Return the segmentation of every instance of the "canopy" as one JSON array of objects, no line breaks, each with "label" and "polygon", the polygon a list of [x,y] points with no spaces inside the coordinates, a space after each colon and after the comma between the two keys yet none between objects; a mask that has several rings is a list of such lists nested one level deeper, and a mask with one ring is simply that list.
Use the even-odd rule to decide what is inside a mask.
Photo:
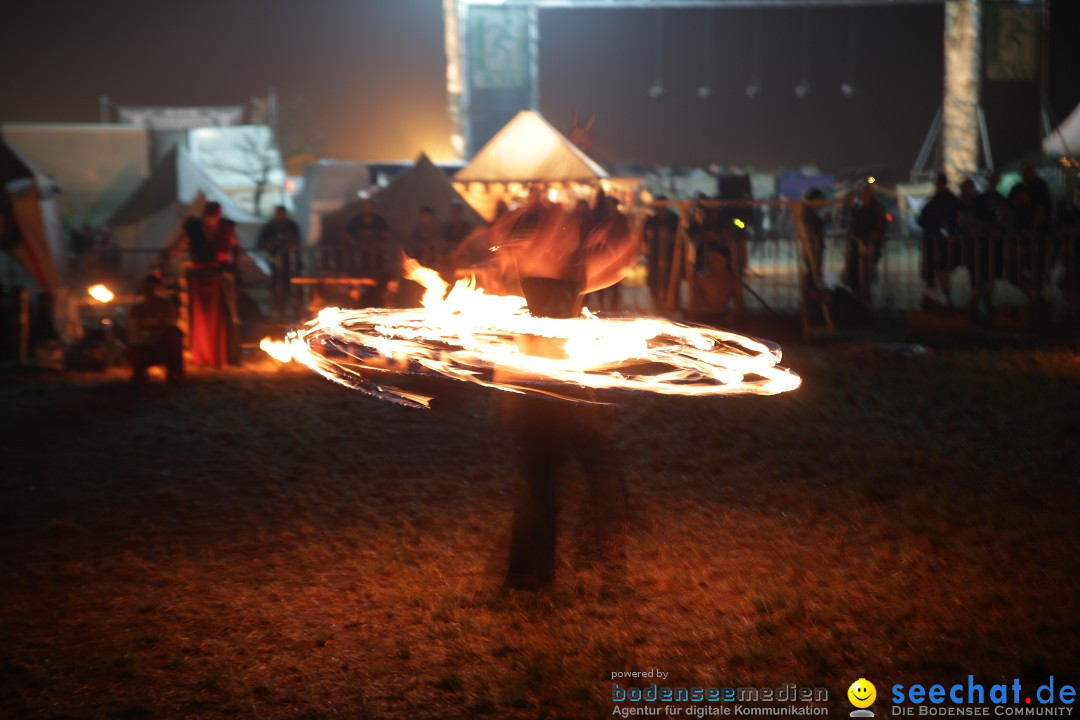
[{"label": "canopy", "polygon": [[533,110],[522,110],[475,154],[471,162],[454,176],[454,180],[460,182],[544,182],[593,181],[609,176],[606,171],[572,143],[540,115]]},{"label": "canopy", "polygon": [[5,225],[10,224],[16,228],[18,241],[12,250],[12,255],[42,290],[56,292],[63,284],[64,254],[62,240],[62,229],[55,203],[56,187],[48,177],[16,149],[0,139],[0,210],[5,216]]},{"label": "canopy", "polygon": [[1075,156],[1080,155],[1080,105],[1078,105],[1062,123],[1043,140],[1043,152],[1047,155],[1053,157]]},{"label": "canopy", "polygon": [[[475,225],[487,223],[454,188],[441,169],[434,165],[426,155],[421,153],[413,167],[395,177],[391,184],[372,198],[372,202],[398,240],[403,241],[409,239],[421,207],[430,206],[439,220],[445,222],[449,219],[451,202],[460,202],[463,206],[465,220]],[[363,201],[358,200],[335,212],[323,216],[323,227],[322,242],[331,245],[341,240],[341,235],[351,219],[361,211]]]}]

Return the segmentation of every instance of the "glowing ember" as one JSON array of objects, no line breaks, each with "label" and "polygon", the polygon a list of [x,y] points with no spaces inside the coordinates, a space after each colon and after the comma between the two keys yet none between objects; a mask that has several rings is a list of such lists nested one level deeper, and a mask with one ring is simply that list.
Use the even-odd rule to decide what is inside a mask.
[{"label": "glowing ember", "polygon": [[102,303],[109,303],[115,298],[114,294],[109,288],[102,284],[97,284],[88,288],[88,294],[95,300]]},{"label": "glowing ember", "polygon": [[282,341],[273,340],[269,337],[264,337],[260,342],[259,347],[274,359],[282,363],[288,363],[292,361],[292,351],[289,345]]},{"label": "glowing ember", "polygon": [[[585,309],[577,319],[555,319],[530,316],[522,297],[487,295],[471,281],[460,281],[445,295],[446,283],[433,271],[410,260],[406,275],[427,287],[422,308],[349,310],[326,308],[304,326],[286,334],[288,355],[330,380],[374,396],[416,407],[427,407],[432,398],[377,383],[378,376],[403,373],[433,374],[509,392],[542,394],[580,402],[559,392],[559,386],[694,396],[749,394],[770,395],[797,389],[800,377],[779,365],[780,347],[734,333],[651,318],[600,318]],[[521,346],[535,346],[538,342],[547,348],[546,357],[523,352]]]}]

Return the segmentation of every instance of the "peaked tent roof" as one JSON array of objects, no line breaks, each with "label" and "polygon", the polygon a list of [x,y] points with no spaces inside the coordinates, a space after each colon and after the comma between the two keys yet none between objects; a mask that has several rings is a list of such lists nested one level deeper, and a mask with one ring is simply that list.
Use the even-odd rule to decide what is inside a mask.
[{"label": "peaked tent roof", "polygon": [[[388,186],[373,197],[372,202],[378,212],[382,215],[390,229],[400,241],[410,236],[420,210],[423,206],[430,206],[439,220],[445,222],[449,219],[451,202],[460,202],[464,209],[463,215],[465,220],[475,225],[487,223],[478,212],[457,192],[442,170],[432,163],[426,154],[421,153],[413,167],[399,174]],[[360,212],[364,201],[357,201],[324,216],[322,241],[331,244],[340,239],[340,235],[351,219]]]},{"label": "peaked tent roof", "polygon": [[464,209],[463,215],[465,220],[474,224],[484,224],[484,220],[462,197],[455,189],[443,171],[433,164],[426,154],[421,153],[412,168],[398,175],[385,189],[374,196],[373,203],[386,220],[391,230],[401,238],[407,237],[416,222],[421,207],[430,206],[439,220],[444,222],[449,219],[451,202],[460,202]]},{"label": "peaked tent roof", "polygon": [[454,176],[455,181],[533,182],[538,181],[587,181],[608,177],[607,172],[572,143],[539,114],[531,110],[522,110],[475,154],[471,162]]},{"label": "peaked tent roof", "polygon": [[62,286],[64,261],[61,227],[54,200],[57,190],[55,184],[31,161],[11,144],[0,137],[0,211],[10,211],[8,219],[16,226],[20,241],[10,252],[43,290],[56,290]]},{"label": "peaked tent roof", "polygon": [[1054,157],[1073,156],[1080,155],[1080,105],[1078,105],[1062,123],[1043,140],[1043,150],[1046,155]]}]

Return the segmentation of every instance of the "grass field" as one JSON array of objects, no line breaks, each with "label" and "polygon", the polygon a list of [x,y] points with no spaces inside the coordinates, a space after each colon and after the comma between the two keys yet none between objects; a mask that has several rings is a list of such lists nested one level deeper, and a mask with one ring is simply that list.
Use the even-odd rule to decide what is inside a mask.
[{"label": "grass field", "polygon": [[804,388],[783,397],[698,400],[634,397],[620,403],[614,426],[630,494],[630,516],[614,547],[600,555],[583,540],[585,481],[572,466],[564,478],[557,582],[547,593],[502,592],[510,519],[518,488],[518,458],[497,396],[471,389],[441,411],[413,411],[370,400],[290,366],[195,373],[184,387],[129,387],[122,375],[4,376],[0,380],[4,448],[0,477],[0,716],[7,718],[586,718],[612,715],[610,673],[660,668],[670,685],[773,686],[788,682],[829,688],[831,714],[846,717],[845,689],[859,676],[878,684],[878,717],[888,715],[887,688],[894,683],[982,681],[1077,682],[1080,668],[1080,355],[1063,351],[938,351],[910,358],[871,346],[789,347],[785,362],[804,377]]}]

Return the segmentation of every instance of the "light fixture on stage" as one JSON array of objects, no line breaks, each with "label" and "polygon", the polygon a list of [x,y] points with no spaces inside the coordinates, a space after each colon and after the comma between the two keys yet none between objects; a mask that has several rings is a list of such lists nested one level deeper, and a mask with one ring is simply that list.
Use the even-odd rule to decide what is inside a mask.
[{"label": "light fixture on stage", "polygon": [[745,92],[748,98],[753,99],[761,93],[761,87],[756,83],[751,83],[746,87]]},{"label": "light fixture on stage", "polygon": [[854,95],[856,90],[855,86],[849,82],[845,82],[841,85],[840,89],[843,95],[847,97],[850,97]]},{"label": "light fixture on stage", "polygon": [[805,99],[809,96],[810,92],[810,86],[805,80],[796,85],[794,91],[796,96],[800,99]]},{"label": "light fixture on stage", "polygon": [[697,95],[699,99],[704,101],[711,97],[712,92],[710,87],[703,85],[697,89]]},{"label": "light fixture on stage", "polygon": [[657,100],[664,96],[665,90],[663,83],[663,76],[662,72],[663,68],[664,36],[664,17],[662,9],[658,9],[656,14],[655,37],[654,82],[647,91],[651,99]]}]

